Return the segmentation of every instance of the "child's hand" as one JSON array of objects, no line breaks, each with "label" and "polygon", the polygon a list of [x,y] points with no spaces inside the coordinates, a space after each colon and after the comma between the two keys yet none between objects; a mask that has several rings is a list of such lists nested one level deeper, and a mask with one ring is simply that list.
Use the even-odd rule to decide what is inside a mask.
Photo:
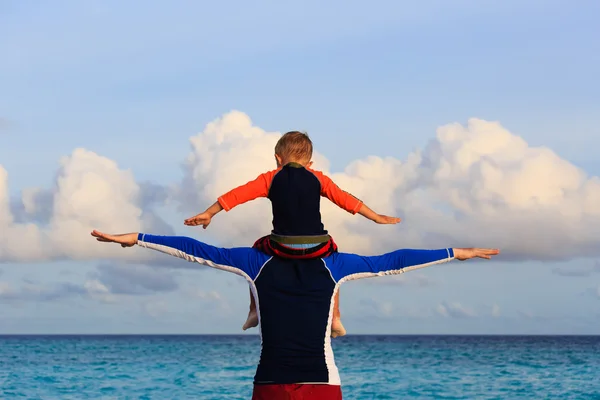
[{"label": "child's hand", "polygon": [[207,212],[203,212],[193,217],[189,218],[184,221],[184,225],[191,226],[195,226],[202,225],[204,229],[206,229],[210,223],[212,218],[211,214]]},{"label": "child's hand", "polygon": [[375,222],[379,224],[396,224],[402,221],[401,220],[401,219],[396,217],[392,217],[379,214],[375,217]]}]

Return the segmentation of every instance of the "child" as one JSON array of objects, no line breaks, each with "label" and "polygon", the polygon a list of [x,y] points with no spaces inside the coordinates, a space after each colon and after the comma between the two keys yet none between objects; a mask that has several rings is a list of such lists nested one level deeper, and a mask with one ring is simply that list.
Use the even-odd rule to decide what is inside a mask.
[{"label": "child", "polygon": [[[214,215],[224,209],[228,211],[236,206],[259,197],[268,197],[272,204],[273,218],[273,229],[271,234],[257,240],[253,247],[268,254],[286,258],[324,258],[337,251],[337,246],[322,224],[320,210],[320,197],[324,196],[340,207],[353,214],[358,213],[377,223],[384,224],[397,224],[401,219],[377,214],[357,198],[342,190],[329,178],[322,173],[311,169],[313,146],[307,134],[295,131],[284,134],[275,145],[276,170],[261,174],[258,178],[234,189],[218,198],[216,202],[204,212],[186,220],[184,224],[190,226],[202,225],[206,229]],[[345,336],[345,330],[340,319],[338,290],[335,297],[332,327],[332,337]],[[258,325],[255,300],[250,292],[251,305],[247,320],[243,327],[244,330]]]}]

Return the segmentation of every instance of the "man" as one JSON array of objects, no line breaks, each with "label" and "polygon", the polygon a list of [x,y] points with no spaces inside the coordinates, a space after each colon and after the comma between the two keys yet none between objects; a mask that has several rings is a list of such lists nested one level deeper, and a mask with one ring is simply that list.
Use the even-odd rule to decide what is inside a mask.
[{"label": "man", "polygon": [[400,250],[377,256],[368,257],[344,253],[335,253],[328,257],[308,259],[286,259],[269,256],[253,248],[238,248],[228,249],[211,246],[190,238],[173,236],[158,236],[140,233],[112,235],[93,230],[92,234],[98,241],[119,243],[123,247],[138,245],[211,267],[235,273],[245,278],[249,283],[256,302],[262,341],[261,357],[254,379],[253,400],[304,399],[326,399],[335,400],[342,399],[341,384],[330,341],[330,335],[333,312],[333,300],[340,285],[349,280],[402,273],[408,271],[454,260],[465,260],[473,258],[489,259],[500,252],[496,249],[452,248],[433,250]]}]

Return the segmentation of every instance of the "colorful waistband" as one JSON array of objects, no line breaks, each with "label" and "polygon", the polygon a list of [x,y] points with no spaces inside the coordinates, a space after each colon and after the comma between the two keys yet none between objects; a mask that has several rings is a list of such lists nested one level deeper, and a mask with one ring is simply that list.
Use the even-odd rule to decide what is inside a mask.
[{"label": "colorful waistband", "polygon": [[293,244],[296,245],[304,244],[313,246],[328,242],[332,237],[328,234],[323,235],[307,236],[287,236],[271,233],[269,236],[272,241],[289,246]]}]

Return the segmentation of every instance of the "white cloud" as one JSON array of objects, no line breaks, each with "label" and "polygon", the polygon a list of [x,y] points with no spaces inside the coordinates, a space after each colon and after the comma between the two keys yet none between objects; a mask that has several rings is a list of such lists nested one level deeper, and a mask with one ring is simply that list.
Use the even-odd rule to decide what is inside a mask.
[{"label": "white cloud", "polygon": [[532,319],[536,318],[536,316],[532,311],[528,310],[518,310],[517,312],[519,316],[528,319]]},{"label": "white cloud", "polygon": [[403,311],[398,307],[394,306],[394,304],[388,301],[382,301],[372,298],[365,298],[361,299],[359,303],[362,310],[361,315],[369,317],[375,316],[378,318],[385,318],[398,317],[400,312]]},{"label": "white cloud", "polygon": [[[343,251],[371,253],[403,247],[472,246],[492,246],[502,248],[505,259],[566,259],[576,256],[592,256],[600,253],[597,239],[600,235],[600,178],[591,177],[547,148],[533,147],[495,122],[471,119],[467,125],[451,124],[439,128],[436,136],[424,150],[411,153],[405,161],[389,158],[370,157],[353,162],[341,173],[330,174],[337,184],[356,195],[377,211],[384,213],[402,213],[405,217],[404,222],[395,227],[377,225],[349,215],[326,201],[322,203],[324,221]],[[189,212],[198,211],[198,204],[210,205],[222,193],[255,177],[262,172],[273,168],[273,146],[278,136],[254,126],[248,116],[239,112],[232,112],[207,125],[206,129],[191,139],[193,149],[188,159],[184,186],[187,195],[178,197]],[[254,239],[269,232],[271,219],[268,202],[259,200],[239,207],[226,215],[217,216],[208,229],[227,245],[251,245]],[[317,152],[314,166],[328,172],[328,161]]]},{"label": "white cloud", "polygon": [[[184,180],[180,190],[175,196],[174,200],[180,202],[183,210],[191,215],[202,211],[216,200],[218,196],[241,184],[253,179],[261,173],[275,168],[274,147],[280,135],[276,133],[270,133],[252,125],[250,118],[244,113],[234,111],[208,124],[202,132],[190,139],[192,151],[187,158]],[[235,209],[225,215],[217,216],[209,228],[212,235],[228,244],[247,246],[252,244],[253,239],[270,232],[270,207],[266,199],[260,199]]]},{"label": "white cloud", "polygon": [[406,286],[427,287],[434,285],[435,281],[427,275],[418,273],[412,273],[410,274],[405,274],[393,275],[381,277],[377,279],[367,279],[363,281],[365,284],[376,285]]},{"label": "white cloud", "polygon": [[108,287],[106,287],[103,283],[99,281],[94,279],[90,279],[85,281],[83,286],[87,293],[91,298],[100,302],[107,303],[115,303],[118,301],[118,297],[116,295],[112,294]]},{"label": "white cloud", "polygon": [[208,291],[208,292],[201,290],[197,290],[193,292],[194,297],[196,297],[205,300],[209,300],[218,301],[222,300],[221,294],[216,291]]},{"label": "white cloud", "polygon": [[75,149],[71,155],[62,159],[54,187],[50,190],[30,189],[23,191],[22,200],[24,214],[39,214],[39,210],[48,210],[47,215],[36,217],[45,221],[37,224],[27,221],[16,221],[11,211],[8,187],[8,174],[0,165],[0,261],[37,261],[67,258],[74,259],[89,259],[107,257],[116,257],[130,259],[149,256],[136,252],[120,251],[114,246],[99,246],[89,235],[92,229],[99,229],[111,232],[139,231],[144,227],[151,228],[147,222],[152,214],[143,214],[138,204],[140,200],[140,189],[131,172],[120,169],[114,161],[83,149]]},{"label": "white cloud", "polygon": [[359,318],[364,319],[368,319],[374,317],[380,319],[414,318],[423,318],[428,316],[428,310],[421,309],[409,304],[397,304],[393,302],[377,300],[376,298],[362,298],[359,302]]},{"label": "white cloud", "polygon": [[465,307],[461,303],[457,302],[451,303],[441,303],[436,307],[436,311],[440,316],[452,318],[471,318],[477,316],[475,312],[469,308]]},{"label": "white cloud", "polygon": [[390,302],[382,302],[380,306],[381,313],[386,316],[391,316],[394,311],[394,305]]},{"label": "white cloud", "polygon": [[0,300],[10,301],[14,303],[25,302],[29,301],[46,303],[50,301],[58,301],[75,297],[88,298],[107,303],[114,303],[118,299],[110,293],[109,289],[100,282],[95,280],[88,280],[83,285],[67,282],[63,282],[51,284],[40,284],[28,279],[23,279],[23,283],[17,288],[6,282],[0,282]]},{"label": "white cloud", "polygon": [[[137,264],[130,265],[110,264],[100,264],[95,272],[88,274],[88,278],[83,283],[61,282],[49,284],[42,284],[28,278],[23,278],[20,286],[16,287],[7,282],[0,281],[0,300],[7,300],[15,302],[28,301],[58,301],[69,298],[78,297],[94,300],[103,303],[125,303],[135,296],[151,295],[160,292],[171,292],[178,289],[178,284],[174,281],[171,271]],[[208,299],[220,299],[218,293],[208,293]]]},{"label": "white cloud", "polygon": [[553,269],[552,272],[560,276],[565,277],[590,277],[595,274],[600,273],[600,262],[596,261],[593,265],[585,268],[571,267],[558,267]]},{"label": "white cloud", "polygon": [[160,292],[171,292],[177,290],[179,286],[175,280],[173,272],[165,269],[138,264],[126,264],[111,263],[98,265],[95,272],[90,274],[91,277],[113,294],[122,295],[139,295],[150,294]]},{"label": "white cloud", "polygon": [[495,303],[492,307],[492,309],[491,313],[492,317],[497,318],[501,316],[501,311],[500,307],[496,304]]},{"label": "white cloud", "polygon": [[441,316],[445,317],[449,317],[449,314],[446,307],[442,304],[439,304],[436,308],[436,312]]},{"label": "white cloud", "polygon": [[[0,164],[0,226],[6,226],[12,222],[12,216],[10,212],[10,207],[8,187],[8,173]],[[1,230],[0,235],[2,235]]]},{"label": "white cloud", "polygon": [[11,124],[7,119],[1,118],[0,119],[0,134],[8,132],[8,130]]},{"label": "white cloud", "polygon": [[213,290],[207,291],[199,289],[191,289],[187,291],[188,296],[194,299],[199,299],[203,301],[205,305],[212,309],[217,309],[222,312],[231,312],[231,307],[227,299],[222,296],[218,291]]},{"label": "white cloud", "polygon": [[143,211],[135,205],[140,188],[136,183],[131,172],[120,170],[115,162],[82,149],[76,149],[70,157],[64,158],[61,162],[62,166],[60,174],[57,179],[57,188],[54,199],[53,215],[50,223],[51,235],[51,243],[67,252],[71,258],[83,258],[95,253],[99,256],[108,249],[95,245],[90,238],[79,233],[88,232],[95,227],[109,231],[124,232],[138,231],[141,227],[140,217]]},{"label": "white cloud", "polygon": [[156,318],[160,317],[165,314],[169,311],[166,303],[161,300],[156,301],[150,301],[142,304],[142,308],[145,313],[151,317]]},{"label": "white cloud", "polygon": [[15,291],[9,283],[0,281],[0,298],[4,297],[8,297],[14,294],[16,292]]},{"label": "white cloud", "polygon": [[[591,177],[547,148],[533,147],[495,122],[471,119],[466,126],[454,123],[440,127],[435,138],[422,150],[411,154],[405,159],[370,157],[352,162],[342,172],[329,174],[338,185],[356,195],[378,212],[404,215],[404,221],[396,226],[377,225],[339,209],[325,199],[322,204],[323,221],[343,251],[370,254],[407,247],[425,248],[452,246],[490,246],[502,248],[504,260],[547,260],[600,255],[600,178]],[[151,204],[167,201],[164,187],[136,182],[132,172],[120,169],[114,161],[83,149],[78,149],[63,159],[52,191],[31,190],[23,192],[21,212],[31,219],[16,217],[11,210],[6,171],[0,166],[0,261],[34,261],[65,258],[84,259],[118,257],[132,260],[151,256],[149,252],[123,251],[116,246],[100,246],[88,236],[92,228],[115,232],[160,229],[161,233],[169,227],[152,213]],[[186,159],[184,177],[168,200],[177,202],[187,216],[200,211],[214,202],[219,195],[275,167],[272,150],[281,133],[265,131],[254,125],[247,114],[235,110],[206,125],[204,130],[190,139],[192,150]],[[216,217],[206,233],[207,240],[225,245],[251,246],[254,240],[270,231],[271,212],[268,200],[262,198]],[[314,156],[316,168],[329,173],[329,161],[317,151]]]}]

